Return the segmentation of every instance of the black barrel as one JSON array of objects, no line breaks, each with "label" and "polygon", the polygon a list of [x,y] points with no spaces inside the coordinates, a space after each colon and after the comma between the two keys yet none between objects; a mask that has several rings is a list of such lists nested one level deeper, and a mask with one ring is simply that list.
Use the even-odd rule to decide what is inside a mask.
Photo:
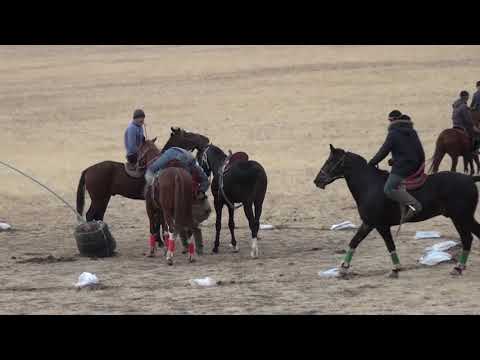
[{"label": "black barrel", "polygon": [[79,252],[82,256],[103,258],[113,256],[116,248],[116,242],[109,230],[108,225],[101,221],[93,221],[81,224],[76,227],[74,234]]}]

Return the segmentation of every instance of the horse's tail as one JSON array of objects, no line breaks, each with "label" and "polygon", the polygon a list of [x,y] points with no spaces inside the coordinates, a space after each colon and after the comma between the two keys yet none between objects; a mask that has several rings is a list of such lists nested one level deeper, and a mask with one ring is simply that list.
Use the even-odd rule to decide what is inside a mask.
[{"label": "horse's tail", "polygon": [[185,180],[182,176],[181,171],[183,170],[178,169],[175,173],[174,190],[175,197],[174,202],[174,216],[175,226],[178,227],[176,230],[178,232],[182,230],[182,227],[186,227],[191,228],[193,224],[192,215],[192,192],[191,187],[186,186]]},{"label": "horse's tail", "polygon": [[84,170],[81,175],[77,190],[77,194],[76,205],[77,211],[81,217],[82,215],[83,217],[83,213],[85,202],[85,175],[87,170]]},{"label": "horse's tail", "polygon": [[438,169],[441,162],[445,154],[445,152],[442,148],[441,143],[441,135],[437,140],[434,154],[432,158],[432,163],[428,171],[429,174],[438,172]]}]

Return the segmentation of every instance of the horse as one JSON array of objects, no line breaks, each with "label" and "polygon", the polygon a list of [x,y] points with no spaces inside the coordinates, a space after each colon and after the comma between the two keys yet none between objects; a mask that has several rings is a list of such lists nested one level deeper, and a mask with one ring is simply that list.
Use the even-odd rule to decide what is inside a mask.
[{"label": "horse", "polygon": [[[149,218],[151,231],[162,225],[164,242],[166,246],[166,257],[168,265],[173,265],[173,258],[176,239],[180,232],[185,231],[190,231],[193,227],[192,204],[193,200],[192,185],[192,177],[189,172],[182,168],[174,165],[163,170],[158,177],[155,178],[152,185],[149,190],[151,195],[146,197],[147,214]],[[190,236],[188,239],[188,254],[189,262],[194,262],[195,246]],[[151,232],[150,245],[150,257],[154,256],[156,251],[156,232]]]},{"label": "horse", "polygon": [[[143,176],[140,178],[133,178],[126,173],[123,163],[111,161],[105,161],[96,164],[82,171],[77,190],[76,208],[78,213],[83,216],[85,200],[85,188],[88,192],[91,200],[91,204],[87,212],[86,217],[86,221],[98,220],[103,221],[106,210],[111,197],[117,195],[136,200],[145,200],[144,196],[145,180]],[[209,139],[202,135],[186,131],[182,129],[172,127],[170,138],[161,151],[161,153],[172,147],[180,147],[190,151],[197,149],[198,152],[208,145]]]},{"label": "horse", "polygon": [[251,258],[257,258],[259,253],[257,239],[262,211],[262,208],[266,193],[268,180],[267,175],[262,165],[255,161],[241,159],[232,163],[228,171],[225,173],[225,166],[229,158],[221,149],[214,145],[210,144],[204,150],[197,153],[197,160],[207,175],[208,177],[213,171],[213,178],[211,186],[211,190],[214,197],[214,204],[216,215],[216,235],[214,245],[212,252],[215,254],[219,252],[219,242],[221,227],[222,210],[224,205],[227,205],[229,214],[229,227],[231,235],[231,245],[234,252],[238,252],[239,248],[235,236],[234,231],[235,227],[234,218],[235,203],[242,203],[244,208],[245,215],[248,220],[252,238],[251,249]]},{"label": "horse", "polygon": [[[350,242],[349,249],[340,267],[341,275],[347,275],[354,252],[363,239],[375,228],[382,237],[391,256],[393,267],[390,277],[398,277],[398,272],[401,268],[390,228],[400,223],[401,216],[401,210],[399,205],[384,195],[383,188],[389,174],[373,166],[369,166],[364,158],[354,153],[335,148],[330,144],[330,155],[314,180],[314,184],[321,189],[338,179],[344,178],[351,193],[357,205],[362,224]],[[474,213],[478,203],[478,191],[475,183],[480,181],[480,176],[473,177],[463,174],[443,171],[429,176],[423,186],[410,193],[422,203],[424,209],[408,222],[421,222],[437,216],[442,215],[451,219],[461,238],[462,246],[462,253],[458,263],[450,274],[454,275],[461,275],[466,266],[466,262],[472,245],[472,233],[480,239],[480,225],[474,218]]]},{"label": "horse", "polygon": [[[431,167],[429,171],[431,173],[437,173],[441,162],[446,153],[452,158],[451,172],[456,172],[458,157],[462,156],[464,160],[464,172],[468,173],[468,167],[470,167],[470,176],[475,173],[473,162],[474,160],[477,167],[477,173],[480,173],[480,161],[477,153],[472,153],[471,148],[471,143],[470,138],[466,132],[461,129],[450,128],[442,131],[439,136],[436,142],[436,146]],[[480,112],[471,111],[473,123],[477,127],[480,123]]]}]

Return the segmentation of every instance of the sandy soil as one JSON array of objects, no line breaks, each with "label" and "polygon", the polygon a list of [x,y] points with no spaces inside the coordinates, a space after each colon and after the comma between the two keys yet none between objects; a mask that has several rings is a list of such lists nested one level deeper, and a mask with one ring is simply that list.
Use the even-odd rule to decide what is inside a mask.
[{"label": "sandy soil", "polygon": [[[0,220],[11,224],[16,231],[0,233],[0,314],[265,314],[480,314],[480,246],[475,240],[466,275],[458,279],[448,276],[452,263],[423,268],[417,260],[434,240],[414,240],[416,230],[439,230],[445,239],[459,239],[451,221],[439,217],[423,223],[406,225],[396,243],[402,264],[408,269],[397,280],[387,279],[391,264],[382,238],[374,232],[362,243],[353,260],[354,275],[350,280],[320,279],[317,272],[338,265],[353,233],[328,231],[329,226],[347,219],[359,224],[355,203],[342,179],[322,191],[315,188],[313,179],[328,155],[328,143],[370,157],[381,144],[386,133],[386,114],[395,107],[411,115],[430,158],[437,135],[450,125],[450,106],[460,89],[472,90],[480,70],[480,46],[40,46],[1,46],[0,51],[0,158],[35,176],[73,203],[81,170],[101,160],[124,160],[123,133],[133,109],[141,106],[147,111],[148,133],[166,141],[170,126],[180,126],[209,136],[212,142],[226,150],[245,151],[265,166],[270,180],[262,222],[284,227],[278,230],[261,232],[259,260],[249,258],[249,234],[242,210],[236,216],[241,253],[231,254],[225,211],[220,255],[207,254],[192,265],[178,252],[175,267],[168,267],[162,258],[146,259],[142,256],[147,247],[148,221],[143,203],[118,197],[111,200],[106,219],[117,241],[119,253],[114,259],[94,260],[78,257],[73,233],[75,218],[66,207],[36,185],[8,170],[0,167]],[[83,270],[97,274],[104,286],[97,291],[76,291],[73,286]],[[224,283],[213,289],[192,289],[187,280],[210,275]],[[203,227],[208,249],[212,246],[214,231],[212,216]],[[450,160],[444,160],[442,169],[449,169]]]}]

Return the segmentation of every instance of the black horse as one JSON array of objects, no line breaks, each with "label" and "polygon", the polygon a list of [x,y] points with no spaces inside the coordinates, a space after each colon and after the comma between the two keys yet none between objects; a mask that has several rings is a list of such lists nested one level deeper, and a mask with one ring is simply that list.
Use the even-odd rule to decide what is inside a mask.
[{"label": "black horse", "polygon": [[[341,265],[341,274],[346,276],[354,251],[362,240],[375,228],[383,238],[387,248],[390,253],[394,266],[390,277],[397,277],[400,265],[390,227],[400,223],[400,206],[384,196],[383,187],[388,176],[387,172],[368,165],[365,159],[356,154],[337,149],[330,145],[331,152],[329,157],[314,181],[315,185],[322,189],[337,179],[344,178],[351,193],[356,201],[362,224],[350,243],[349,249]],[[429,176],[424,185],[411,193],[423,204],[423,210],[410,220],[413,222],[420,222],[441,215],[451,218],[454,225],[460,235],[463,249],[459,262],[452,271],[452,275],[460,275],[464,269],[471,247],[473,237],[472,233],[480,239],[480,225],[474,218],[474,214],[478,201],[478,192],[475,182],[480,181],[480,177],[471,177],[463,174],[450,172],[440,172]]]},{"label": "black horse", "polygon": [[[213,145],[208,145],[204,150],[197,153],[197,159],[200,165],[208,176],[213,172],[213,178],[211,186],[212,193],[214,197],[214,205],[216,213],[216,236],[213,251],[213,253],[218,253],[222,213],[223,206],[227,205],[229,213],[229,227],[231,234],[231,245],[236,253],[238,248],[234,233],[235,224],[234,221],[234,204],[239,203],[243,204],[245,214],[248,220],[252,236],[251,255],[254,258],[258,257],[257,235],[259,230],[262,208],[267,188],[267,176],[263,167],[257,161],[243,160],[236,161],[232,164],[228,172],[224,173],[224,167],[228,159],[227,155],[219,148]],[[223,191],[220,184],[223,184]]]}]

